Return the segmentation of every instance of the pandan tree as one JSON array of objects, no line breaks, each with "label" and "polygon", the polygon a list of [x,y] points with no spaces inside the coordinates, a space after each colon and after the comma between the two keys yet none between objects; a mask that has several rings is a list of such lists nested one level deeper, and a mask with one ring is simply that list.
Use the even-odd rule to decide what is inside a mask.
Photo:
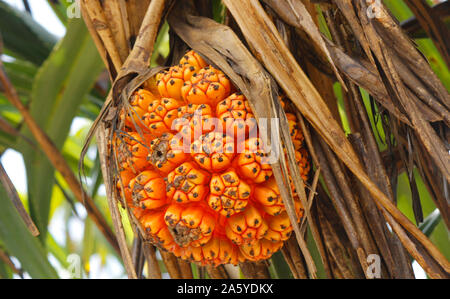
[{"label": "pandan tree", "polygon": [[[16,152],[23,157],[26,170],[26,187],[11,180],[12,167],[0,167],[0,276],[41,278],[92,277],[91,264],[100,259],[105,277],[123,276],[135,278],[417,278],[422,270],[429,278],[448,278],[450,271],[448,238],[450,163],[449,154],[450,54],[447,1],[267,0],[140,0],[47,1],[67,31],[60,41],[39,24],[28,1],[23,1],[23,11],[0,0],[1,63],[0,76],[0,154]],[[1,164],[13,164],[4,157]]]}]

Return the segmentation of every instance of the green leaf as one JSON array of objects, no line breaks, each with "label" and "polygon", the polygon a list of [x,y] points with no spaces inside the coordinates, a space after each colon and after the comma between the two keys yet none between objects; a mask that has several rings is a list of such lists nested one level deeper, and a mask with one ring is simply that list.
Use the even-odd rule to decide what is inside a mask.
[{"label": "green leaf", "polygon": [[9,254],[17,258],[20,262],[23,269],[29,273],[32,278],[57,278],[56,272],[48,261],[46,254],[41,244],[38,239],[32,236],[12,203],[8,197],[5,190],[1,184],[0,187],[0,239],[4,245]]},{"label": "green leaf", "polygon": [[272,256],[271,261],[271,267],[273,267],[273,273],[275,277],[271,276],[274,278],[285,279],[290,279],[294,278],[290,269],[281,252],[279,251]]},{"label": "green leaf", "polygon": [[313,259],[315,263],[317,270],[317,277],[320,278],[327,278],[327,277],[324,266],[322,262],[321,256],[318,248],[316,242],[315,242],[310,229],[309,224],[308,226],[308,232],[307,245]]},{"label": "green leaf", "polygon": [[48,3],[53,10],[56,15],[59,19],[64,25],[67,25],[68,20],[67,13],[67,8],[72,4],[76,2],[70,3],[66,1],[68,0],[58,1],[47,0]]},{"label": "green leaf", "polygon": [[20,95],[24,95],[28,96],[31,92],[33,80],[36,74],[37,70],[36,66],[27,61],[17,59],[12,62],[3,62],[6,72],[13,85],[19,93]]},{"label": "green leaf", "polygon": [[[444,222],[436,219],[432,220],[438,215],[435,214],[436,207],[430,194],[418,172],[415,170],[414,172],[423,210],[425,220],[421,227],[429,234],[430,239],[447,258],[450,258],[450,241],[447,229]],[[406,173],[404,173],[399,176],[398,182],[397,193],[398,197],[397,202],[398,207],[414,224],[415,222],[414,215],[412,207],[411,194],[410,188]],[[426,223],[432,226],[428,226],[428,231],[422,226]],[[430,228],[435,225],[434,229]]]},{"label": "green leaf", "polygon": [[6,149],[11,148],[15,149],[15,143],[16,137],[10,135],[2,131],[0,131],[0,153],[1,153],[6,150]]},{"label": "green leaf", "polygon": [[12,272],[9,266],[8,266],[3,262],[0,259],[0,279],[11,279],[12,277]]},{"label": "green leaf", "polygon": [[93,223],[92,220],[87,218],[85,221],[84,231],[82,243],[82,251],[81,258],[85,272],[88,273],[90,272],[90,259],[92,255],[98,251],[96,239],[97,241],[98,239],[95,233],[95,228]]},{"label": "green leaf", "polygon": [[429,237],[433,232],[441,220],[441,216],[440,212],[437,208],[436,210],[432,212],[429,216],[425,218],[423,222],[419,226],[420,230],[427,236]]},{"label": "green leaf", "polygon": [[33,19],[30,15],[19,10],[0,0],[0,31],[2,35],[5,48],[7,49],[9,54],[16,55],[37,65],[39,65],[47,58],[58,39]]},{"label": "green leaf", "polygon": [[216,22],[221,23],[223,23],[225,19],[225,13],[226,11],[225,6],[221,0],[213,0],[212,2],[213,18]]},{"label": "green leaf", "polygon": [[157,62],[160,56],[164,57],[165,58],[167,57],[170,51],[169,38],[169,26],[167,22],[165,22],[160,30],[154,46],[154,54],[152,55],[151,64],[152,67],[158,66]]},{"label": "green leaf", "polygon": [[448,259],[450,259],[450,243],[449,232],[444,222],[440,221],[437,225],[433,231],[430,236],[430,240],[440,249],[444,256]]},{"label": "green leaf", "polygon": [[[84,24],[81,19],[71,19],[68,24],[66,36],[55,48],[48,59],[39,70],[33,84],[30,112],[38,124],[47,134],[57,147],[61,149],[68,135],[72,121],[76,114],[83,100],[89,92],[95,81],[103,68],[102,62]],[[54,181],[54,168],[42,153],[32,148],[23,141],[19,141],[19,147],[23,154],[27,171],[28,193],[31,214],[41,232],[41,236],[45,239],[48,221],[52,188]],[[23,134],[30,137],[32,136],[28,128],[24,128]]]}]

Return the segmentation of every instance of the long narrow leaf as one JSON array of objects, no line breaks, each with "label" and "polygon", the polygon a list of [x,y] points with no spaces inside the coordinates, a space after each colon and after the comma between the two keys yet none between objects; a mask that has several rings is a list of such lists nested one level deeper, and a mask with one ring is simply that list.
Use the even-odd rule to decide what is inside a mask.
[{"label": "long narrow leaf", "polygon": [[46,254],[41,244],[38,239],[33,237],[29,231],[12,203],[9,199],[3,186],[0,186],[0,238],[9,253],[14,256],[20,261],[22,268],[28,272],[32,278],[57,278],[56,272],[48,261]]},{"label": "long narrow leaf", "polygon": [[[83,99],[89,91],[102,69],[102,63],[99,57],[83,23],[80,19],[69,21],[67,34],[63,40],[55,49],[39,71],[34,81],[32,93],[32,102],[30,108],[30,112],[39,125],[48,135],[60,150],[68,134],[72,122]],[[22,150],[27,170],[28,190],[31,212],[44,240],[48,218],[52,188],[54,181],[54,168],[43,154],[21,141],[19,146]],[[23,132],[27,136],[33,136],[26,127]]]}]

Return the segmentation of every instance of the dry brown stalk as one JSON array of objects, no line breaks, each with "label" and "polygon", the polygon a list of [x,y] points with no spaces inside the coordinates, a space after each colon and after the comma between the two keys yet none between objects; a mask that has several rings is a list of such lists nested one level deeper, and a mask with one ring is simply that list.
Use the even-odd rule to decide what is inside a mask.
[{"label": "dry brown stalk", "polygon": [[182,279],[183,275],[180,269],[180,264],[179,266],[178,260],[173,254],[164,250],[159,250],[160,253],[165,266],[166,266],[167,271],[172,279]]},{"label": "dry brown stalk", "polygon": [[206,270],[208,274],[211,279],[228,279],[230,278],[228,273],[224,266],[223,265],[216,267],[210,266],[206,266]]},{"label": "dry brown stalk", "polygon": [[147,262],[147,266],[148,278],[153,279],[161,279],[162,277],[161,271],[159,265],[156,255],[156,247],[148,242],[143,242],[143,248],[144,252]]},{"label": "dry brown stalk", "polygon": [[0,249],[0,260],[8,266],[14,273],[19,275],[22,276],[23,271],[20,269],[18,269],[6,252],[3,251],[1,247]]},{"label": "dry brown stalk", "polygon": [[[336,122],[332,118],[328,109],[315,88],[300,68],[282,41],[275,27],[258,2],[250,0],[236,2],[225,0],[224,2],[230,10],[254,50],[258,52],[266,67],[278,82],[289,97],[293,100],[297,107],[319,133],[325,141],[331,145],[333,150],[346,165],[364,185],[376,201],[377,207],[386,209],[388,213],[410,233],[421,242],[446,271],[450,271],[450,264],[432,242],[400,211],[389,200],[368,177],[358,159],[355,152]],[[414,119],[426,128],[428,124],[424,124],[422,119]],[[423,134],[423,141],[429,144],[431,139],[424,140],[426,138]],[[438,160],[442,159],[449,155],[444,154]],[[433,134],[429,132],[427,136],[431,138]],[[258,27],[258,33],[252,32]]]},{"label": "dry brown stalk", "polygon": [[0,183],[2,184],[15,207],[31,234],[35,237],[39,236],[40,233],[38,229],[30,216],[27,212],[13,184],[5,170],[2,164],[0,162]]},{"label": "dry brown stalk", "polygon": [[109,156],[109,151],[107,139],[105,135],[106,129],[102,123],[96,135],[98,149],[100,156],[104,157],[100,162],[102,172],[104,180],[108,203],[119,247],[119,253],[121,254],[128,277],[133,279],[137,279],[137,275],[130,250],[129,250],[121,217],[116,196],[115,186],[110,183],[114,181],[112,177],[110,161],[105,158]]},{"label": "dry brown stalk", "polygon": [[253,279],[269,279],[270,275],[267,267],[263,260],[258,262],[248,262],[240,263],[240,267],[243,274],[246,278]]}]

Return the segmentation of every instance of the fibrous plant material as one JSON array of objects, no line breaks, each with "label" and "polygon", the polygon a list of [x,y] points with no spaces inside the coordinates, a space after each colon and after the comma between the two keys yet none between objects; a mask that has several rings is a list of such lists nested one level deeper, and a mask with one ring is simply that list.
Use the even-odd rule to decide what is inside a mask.
[{"label": "fibrous plant material", "polygon": [[[100,18],[93,36],[102,39],[99,49],[114,81],[112,91],[98,120],[106,134],[115,133],[113,143],[120,172],[118,185],[127,201],[131,217],[149,241],[156,243],[167,239],[167,247],[179,257],[203,260],[210,277],[227,278],[223,266],[215,268],[211,265],[221,263],[220,253],[232,252],[230,261],[255,260],[252,255],[262,247],[241,245],[264,233],[262,240],[288,238],[281,226],[289,218],[293,224],[298,198],[303,203],[305,215],[300,226],[294,225],[298,245],[293,237],[282,252],[295,278],[315,277],[317,259],[312,259],[304,239],[313,236],[328,278],[367,278],[367,254],[380,254],[382,262],[381,277],[413,278],[410,257],[414,258],[431,277],[445,277],[449,271],[448,262],[429,240],[395,206],[396,179],[405,169],[413,191],[415,165],[448,226],[449,218],[446,206],[448,162],[447,156],[429,146],[426,134],[433,133],[421,121],[429,123],[440,137],[429,135],[438,148],[448,134],[448,94],[424,60],[387,13],[372,19],[366,17],[368,2],[344,0],[324,1],[293,0],[273,1],[224,1],[225,24],[218,24],[211,19],[209,1],[171,1],[155,0],[151,2],[134,47],[133,36],[142,20],[142,12],[130,14],[135,1],[127,1],[128,16],[136,16],[131,25],[124,23],[127,46],[119,33],[114,33],[115,47],[109,42]],[[165,65],[176,64],[156,79],[144,82],[158,71],[148,67],[157,33],[164,19],[168,21],[171,51]],[[271,167],[261,164],[261,153],[244,154],[256,141],[253,137],[277,145],[286,152]],[[283,131],[281,138],[248,135],[254,119],[278,117]],[[227,152],[230,137],[216,132],[215,127],[221,124],[229,132],[245,128],[244,142],[235,144],[243,147],[244,153]],[[382,117],[388,151],[379,152],[368,116],[376,117],[378,112]],[[351,134],[344,136],[333,86],[339,80],[344,92],[345,118],[349,123]],[[182,266],[170,252],[159,250],[172,278],[184,277]],[[278,85],[292,98],[289,114],[283,111],[277,98]],[[246,278],[268,277],[268,273],[258,276],[256,266],[249,261],[239,265]],[[316,172],[312,186],[304,189],[309,153],[313,159]],[[274,216],[270,225],[251,226],[247,219],[256,219],[254,209],[260,214]],[[331,34],[330,39],[319,33],[316,13],[323,14]],[[362,87],[371,95],[372,113],[364,105]],[[420,221],[420,199],[413,195],[414,216]],[[235,223],[244,223],[239,227],[211,221],[211,215]],[[217,238],[205,228],[224,229],[224,238]],[[208,60],[208,64],[193,52],[182,58],[189,46]],[[111,32],[117,31],[106,8],[105,13]],[[162,183],[166,177],[169,191],[156,190]],[[303,127],[299,137],[292,125],[298,123]],[[243,194],[250,188],[254,195],[250,201]],[[107,161],[113,152],[103,151],[101,157]],[[133,49],[127,59],[120,49]],[[304,156],[303,133],[309,150]],[[209,63],[213,66],[194,79]],[[194,136],[197,126],[202,126],[201,134]],[[234,240],[231,248],[222,240]],[[190,219],[202,218],[188,227]],[[241,190],[230,196],[229,189]],[[265,268],[266,263],[259,263],[258,267]],[[112,167],[104,168],[113,174]],[[95,4],[88,11],[95,12]],[[102,137],[103,144],[110,140]],[[201,117],[194,117],[201,110]]]},{"label": "fibrous plant material", "polygon": [[[293,227],[287,214],[270,163],[271,153],[260,137],[256,120],[245,96],[237,90],[223,72],[207,64],[200,55],[191,50],[181,59],[180,64],[157,74],[153,93],[146,89],[138,89],[130,99],[129,106],[122,109],[112,145],[116,154],[118,168],[117,187],[140,225],[145,238],[160,248],[172,252],[178,257],[204,265],[236,264],[240,262],[266,260],[281,248],[292,232]],[[308,154],[303,145],[303,134],[297,124],[296,115],[288,113],[289,132],[295,147],[296,159],[302,179],[306,181],[310,170]],[[304,209],[297,196],[294,201],[298,222],[303,218]]]}]

